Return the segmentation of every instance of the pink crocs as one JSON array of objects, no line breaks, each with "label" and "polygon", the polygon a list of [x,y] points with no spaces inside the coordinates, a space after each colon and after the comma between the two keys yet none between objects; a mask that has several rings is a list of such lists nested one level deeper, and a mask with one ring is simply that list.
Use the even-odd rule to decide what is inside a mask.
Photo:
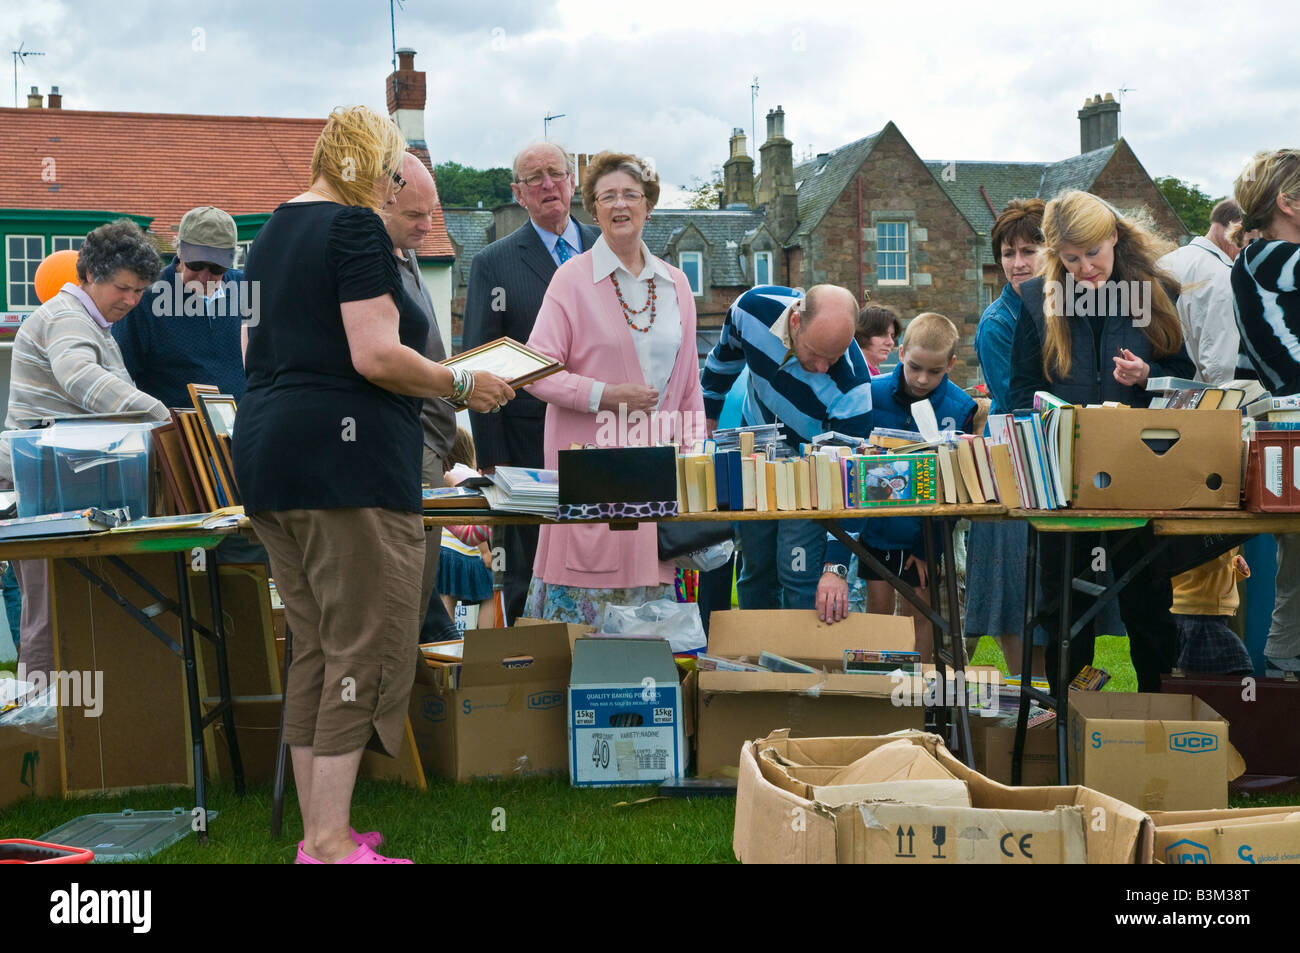
[{"label": "pink crocs", "polygon": [[350,833],[352,838],[357,844],[368,846],[373,850],[378,848],[382,844],[383,838],[381,833],[377,831],[373,831],[364,833],[360,833],[350,827]]},{"label": "pink crocs", "polygon": [[[414,864],[410,859],[390,858],[379,855],[369,846],[365,844],[360,844],[357,849],[336,863],[341,864]],[[299,842],[297,857],[295,863],[302,864],[320,864],[325,863],[309,856],[304,849],[304,842]]]}]

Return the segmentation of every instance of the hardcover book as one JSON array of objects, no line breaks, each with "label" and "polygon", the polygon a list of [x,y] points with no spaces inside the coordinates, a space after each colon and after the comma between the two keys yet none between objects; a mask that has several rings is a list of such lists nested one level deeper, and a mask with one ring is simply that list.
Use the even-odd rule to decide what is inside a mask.
[{"label": "hardcover book", "polygon": [[907,505],[938,504],[937,458],[935,453],[885,454],[858,458],[855,505],[865,508]]}]

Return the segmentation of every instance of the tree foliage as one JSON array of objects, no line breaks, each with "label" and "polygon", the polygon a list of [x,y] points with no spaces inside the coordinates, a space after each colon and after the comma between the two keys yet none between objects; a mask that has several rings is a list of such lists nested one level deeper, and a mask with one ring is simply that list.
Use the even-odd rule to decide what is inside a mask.
[{"label": "tree foliage", "polygon": [[511,170],[507,168],[493,168],[481,170],[449,161],[433,166],[440,199],[443,205],[475,207],[481,202],[484,210],[512,201],[511,182]]},{"label": "tree foliage", "polygon": [[721,199],[723,188],[723,177],[720,169],[713,169],[708,180],[704,180],[699,176],[691,176],[691,182],[680,187],[692,194],[686,205],[687,209],[706,210],[715,210],[721,208]]},{"label": "tree foliage", "polygon": [[1194,183],[1171,176],[1166,176],[1154,179],[1157,187],[1179,216],[1189,232],[1194,235],[1204,234],[1209,228],[1211,211],[1220,199],[1214,198],[1204,192]]}]

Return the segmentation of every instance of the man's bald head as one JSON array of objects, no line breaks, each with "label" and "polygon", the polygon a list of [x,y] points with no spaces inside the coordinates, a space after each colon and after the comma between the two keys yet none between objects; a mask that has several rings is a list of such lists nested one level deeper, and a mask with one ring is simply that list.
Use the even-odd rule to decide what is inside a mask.
[{"label": "man's bald head", "polygon": [[845,354],[853,340],[858,308],[855,296],[845,288],[827,284],[813,286],[805,296],[801,308],[791,315],[790,323],[794,354],[803,369],[815,373],[824,373]]},{"label": "man's bald head", "polygon": [[418,248],[432,228],[432,215],[438,203],[436,187],[433,178],[421,160],[408,151],[403,157],[400,172],[405,184],[394,200],[383,209],[382,214],[389,235],[397,252]]}]

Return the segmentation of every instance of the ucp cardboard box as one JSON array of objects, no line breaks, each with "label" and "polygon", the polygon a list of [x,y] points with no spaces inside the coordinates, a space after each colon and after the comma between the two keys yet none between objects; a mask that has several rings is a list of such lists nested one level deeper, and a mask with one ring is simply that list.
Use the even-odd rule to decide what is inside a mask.
[{"label": "ucp cardboard box", "polygon": [[1228,740],[1228,724],[1208,705],[1194,695],[1071,691],[1069,700],[1070,780],[1114,796],[1144,811],[1167,810],[1201,810],[1227,807],[1227,783],[1244,771],[1244,762]]},{"label": "ucp cardboard box", "polygon": [[847,674],[842,671],[845,649],[914,650],[914,623],[906,616],[850,613],[844,621],[831,625],[821,623],[810,610],[734,610],[714,613],[710,619],[709,652],[715,656],[756,660],[765,649],[824,670],[816,674],[701,671],[687,685],[696,688],[696,773],[703,777],[736,766],[745,741],[787,727],[794,738],[868,733],[883,734],[902,729],[920,729],[924,726],[923,680],[909,677],[904,684],[889,675]]},{"label": "ucp cardboard box", "polygon": [[409,716],[421,760],[428,771],[463,782],[474,778],[563,773],[566,769],[565,700],[570,664],[569,627],[563,624],[541,624],[509,628],[479,629],[467,631],[457,687],[423,685],[418,680],[411,693]]},{"label": "ucp cardboard box", "polygon": [[1188,410],[1081,407],[1075,409],[1075,439],[1073,449],[1073,505],[1078,508],[1163,510],[1211,508],[1237,509],[1240,504],[1241,478],[1241,416],[1238,410]]},{"label": "ucp cardboard box", "polygon": [[1300,808],[1289,806],[1214,811],[1152,812],[1151,817],[1155,825],[1155,857],[1167,864],[1300,864]]},{"label": "ucp cardboard box", "polygon": [[[746,742],[741,753],[733,846],[736,857],[746,863],[890,863],[913,864],[990,863],[1148,863],[1151,857],[1151,822],[1142,812],[1113,798],[1080,786],[1013,788],[995,783],[957,761],[935,735],[908,731],[885,737],[792,738],[784,730],[759,741]],[[880,764],[866,768],[873,755],[902,741],[919,749],[915,756],[903,759],[895,749],[886,767],[894,789],[882,796],[867,789],[873,776],[883,775]],[[965,802],[956,803],[946,799],[945,778],[965,787]],[[839,797],[843,780],[859,784],[856,797]],[[907,792],[921,785],[938,786],[917,798]]]},{"label": "ucp cardboard box", "polygon": [[575,643],[568,695],[568,745],[571,783],[577,786],[603,786],[641,784],[684,776],[687,753],[681,688],[669,643],[663,639],[581,638]]}]

